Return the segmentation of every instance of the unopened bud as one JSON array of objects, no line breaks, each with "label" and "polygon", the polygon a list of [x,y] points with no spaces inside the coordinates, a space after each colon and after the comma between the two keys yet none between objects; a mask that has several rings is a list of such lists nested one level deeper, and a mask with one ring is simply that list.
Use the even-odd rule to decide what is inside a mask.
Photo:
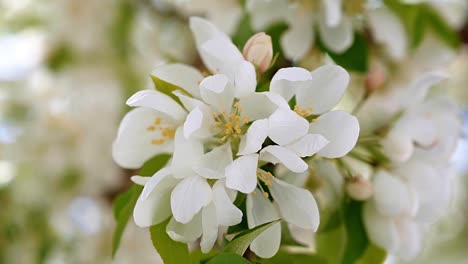
[{"label": "unopened bud", "polygon": [[259,72],[262,73],[266,71],[269,67],[272,61],[273,56],[273,52],[272,43],[271,37],[263,32],[261,32],[254,35],[249,39],[245,45],[243,50],[243,54],[245,59],[251,62],[258,67]]},{"label": "unopened bud", "polygon": [[362,201],[369,199],[372,196],[373,192],[373,188],[371,184],[368,180],[359,177],[355,177],[347,182],[346,185],[346,190],[348,194],[351,198],[355,200]]},{"label": "unopened bud", "polygon": [[381,67],[377,66],[379,67],[374,67],[368,74],[365,81],[366,88],[369,92],[373,92],[380,89],[383,85],[385,82],[386,77],[384,71]]}]

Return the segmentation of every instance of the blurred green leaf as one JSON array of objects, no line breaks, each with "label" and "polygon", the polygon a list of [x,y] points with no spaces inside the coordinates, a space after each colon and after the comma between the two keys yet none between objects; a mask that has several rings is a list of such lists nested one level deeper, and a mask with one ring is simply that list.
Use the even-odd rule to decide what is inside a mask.
[{"label": "blurred green leaf", "polygon": [[325,231],[316,233],[317,255],[325,259],[329,263],[340,263],[344,252],[346,236],[346,231],[342,223],[335,228]]},{"label": "blurred green leaf", "polygon": [[151,176],[153,175],[162,168],[166,165],[171,156],[170,154],[159,154],[150,159],[150,160],[146,161],[140,170],[138,174],[141,176]]},{"label": "blurred green leaf", "polygon": [[301,264],[305,263],[316,264],[326,264],[331,263],[326,261],[327,260],[317,255],[305,254],[301,253],[297,254],[289,252],[284,250],[280,250],[275,256],[269,259],[261,259],[257,262],[259,263],[266,264],[282,264],[286,263],[291,264]]},{"label": "blurred green leaf", "polygon": [[344,253],[341,263],[344,264],[353,264],[363,255],[369,244],[362,220],[362,208],[363,202],[351,201],[345,206],[344,211],[344,221],[346,233],[346,242],[345,246]]},{"label": "blurred green leaf", "polygon": [[232,37],[232,40],[235,45],[241,50],[242,50],[244,46],[250,37],[255,34],[255,33],[251,27],[250,18],[249,13],[245,12],[238,25],[237,30]]},{"label": "blurred green leaf", "polygon": [[249,264],[250,262],[246,259],[241,256],[238,255],[233,253],[224,252],[215,256],[206,262],[208,264]]},{"label": "blurred green leaf", "polygon": [[448,45],[452,48],[458,48],[460,45],[460,40],[458,35],[456,31],[450,27],[444,19],[431,7],[427,5],[423,5],[423,14],[426,18],[427,23],[436,35],[440,38]]},{"label": "blurred green leaf", "polygon": [[361,33],[355,32],[354,35],[354,41],[351,47],[347,50],[342,53],[336,53],[328,49],[321,41],[318,36],[318,47],[325,52],[328,53],[335,63],[350,71],[365,72],[368,70],[368,49],[367,44],[365,38]]},{"label": "blurred green leaf", "polygon": [[255,238],[257,238],[260,234],[273,225],[278,223],[281,220],[275,220],[270,222],[260,225],[252,229],[246,230],[240,233],[233,238],[224,248],[224,252],[228,252],[237,254],[242,256]]},{"label": "blurred green leaf", "polygon": [[175,95],[172,92],[177,90],[188,96],[192,97],[192,95],[184,89],[183,88],[165,81],[160,79],[157,77],[151,74],[151,78],[155,86],[155,89],[167,95],[177,102],[181,105],[183,105],[182,104],[179,98]]},{"label": "blurred green leaf", "polygon": [[155,249],[161,257],[165,264],[172,264],[189,263],[191,262],[191,258],[186,244],[174,241],[167,235],[166,231],[166,227],[171,218],[168,218],[167,220],[159,224],[150,227],[151,240]]},{"label": "blurred green leaf", "polygon": [[371,243],[367,248],[364,254],[356,263],[359,264],[381,264],[385,262],[387,256],[386,252],[382,249]]},{"label": "blurred green leaf", "polygon": [[137,185],[133,185],[128,191],[120,194],[114,201],[113,205],[113,209],[114,217],[116,221],[116,226],[114,232],[113,242],[112,249],[112,256],[114,257],[119,247],[122,235],[129,220],[131,216],[136,202],[143,188],[143,187]]}]

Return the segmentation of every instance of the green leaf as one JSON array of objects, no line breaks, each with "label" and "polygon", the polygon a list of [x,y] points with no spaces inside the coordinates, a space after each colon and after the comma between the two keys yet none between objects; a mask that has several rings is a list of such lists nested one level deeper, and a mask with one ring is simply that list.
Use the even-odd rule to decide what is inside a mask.
[{"label": "green leaf", "polygon": [[151,226],[150,229],[151,239],[154,247],[162,259],[165,264],[172,264],[189,263],[191,262],[191,258],[186,244],[174,241],[167,235],[166,231],[166,227],[170,219],[169,217],[167,220],[157,225]]},{"label": "green leaf", "polygon": [[114,201],[113,207],[113,211],[114,217],[116,221],[116,226],[114,232],[112,250],[112,256],[114,257],[119,247],[122,235],[129,220],[131,216],[136,202],[143,188],[137,185],[133,185],[128,191],[120,194]]},{"label": "green leaf", "polygon": [[360,264],[381,264],[385,262],[387,256],[386,252],[382,249],[373,244],[370,244],[367,248],[363,256],[355,263]]},{"label": "green leaf", "polygon": [[355,32],[354,37],[354,41],[352,45],[349,49],[342,53],[337,53],[333,52],[326,47],[321,41],[318,36],[318,47],[322,50],[329,54],[333,61],[344,68],[351,71],[364,72],[368,71],[368,49],[366,41],[364,37],[361,33]]},{"label": "green leaf", "polygon": [[362,210],[363,202],[351,201],[345,208],[344,219],[346,234],[346,244],[344,253],[341,264],[353,264],[363,255],[369,244],[369,243],[362,220]]},{"label": "green leaf", "polygon": [[346,231],[344,225],[340,225],[335,228],[324,232],[319,232],[316,234],[317,254],[321,257],[326,259],[327,263],[340,263],[342,258],[345,246],[346,235]]},{"label": "green leaf", "polygon": [[245,44],[251,36],[255,34],[251,27],[250,18],[249,13],[245,12],[238,25],[237,30],[234,34],[232,38],[233,43],[241,50],[242,50]]},{"label": "green leaf", "polygon": [[246,259],[236,254],[232,253],[223,252],[210,259],[208,262],[205,263],[210,264],[249,264],[250,262]]},{"label": "green leaf", "polygon": [[183,88],[165,81],[161,79],[156,76],[151,74],[151,78],[155,86],[155,89],[167,95],[173,99],[175,101],[182,105],[181,101],[180,100],[177,96],[173,94],[173,91],[179,91],[191,97],[193,96]]},{"label": "green leaf", "polygon": [[245,252],[254,239],[257,237],[264,231],[273,225],[278,223],[281,220],[276,220],[258,226],[252,229],[246,230],[242,232],[237,235],[225,246],[224,251],[225,252],[229,252],[237,254],[242,256]]},{"label": "green leaf", "polygon": [[[266,34],[270,35],[272,41],[273,53],[281,51],[281,37],[283,34],[289,27],[286,23],[282,22],[278,23],[276,23],[267,28],[266,33]],[[279,54],[282,55],[282,53]]]},{"label": "green leaf", "polygon": [[151,176],[153,175],[162,168],[166,165],[171,156],[170,154],[159,154],[161,155],[157,155],[146,162],[144,164],[140,170],[138,175],[145,176]]},{"label": "green leaf", "polygon": [[304,253],[297,254],[293,254],[293,253],[282,250],[280,250],[275,256],[269,259],[261,259],[257,262],[264,264],[282,264],[286,263],[291,264],[301,264],[305,263],[316,264],[328,264],[329,262],[325,261],[327,260],[317,255],[303,254]]}]

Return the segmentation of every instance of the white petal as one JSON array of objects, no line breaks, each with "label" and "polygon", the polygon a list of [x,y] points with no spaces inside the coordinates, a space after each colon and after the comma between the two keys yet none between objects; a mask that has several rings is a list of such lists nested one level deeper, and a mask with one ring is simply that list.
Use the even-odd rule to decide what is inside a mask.
[{"label": "white petal", "polygon": [[206,106],[206,104],[200,100],[193,98],[181,92],[176,90],[176,91],[171,92],[178,97],[182,103],[182,104],[188,111],[192,111],[195,107],[200,106],[198,107],[205,106]]},{"label": "white petal", "polygon": [[214,204],[212,202],[202,210],[202,220],[203,234],[200,242],[200,246],[203,253],[207,253],[211,251],[217,239],[218,235],[218,225],[216,211]]},{"label": "white petal", "polygon": [[313,24],[312,17],[308,14],[304,14],[295,17],[290,23],[289,29],[281,36],[280,41],[285,57],[291,60],[295,61],[300,59],[304,57],[313,45],[314,39]]},{"label": "white petal", "polygon": [[166,140],[163,144],[159,145],[152,144],[153,139],[161,138],[161,131],[149,131],[148,127],[153,126],[156,119],[159,118],[165,123],[171,124],[167,117],[151,109],[140,107],[132,110],[125,115],[120,125],[117,136],[113,144],[112,155],[116,163],[125,168],[134,169],[141,167],[147,160],[156,155],[162,153],[171,153],[174,145],[173,140]]},{"label": "white petal", "polygon": [[150,108],[167,115],[176,121],[181,122],[185,117],[187,113],[179,104],[170,97],[160,92],[153,90],[144,90],[138,92],[132,96],[127,100],[127,105],[134,107],[145,107]]},{"label": "white petal", "polygon": [[397,216],[401,214],[410,213],[413,205],[413,200],[407,185],[399,178],[390,174],[383,170],[379,170],[374,177],[373,183],[374,193],[374,198],[377,210],[383,215],[390,216]]},{"label": "white petal", "polygon": [[157,185],[169,175],[171,174],[171,169],[166,167],[161,169],[154,174],[147,182],[144,187],[140,196],[140,199],[144,201],[145,200],[146,200]]},{"label": "white petal", "polygon": [[244,60],[237,65],[235,72],[234,79],[234,83],[235,89],[234,94],[236,98],[240,98],[251,94],[255,92],[256,87],[257,83],[256,76],[256,71],[254,65],[250,62]]},{"label": "white petal", "polygon": [[193,176],[185,179],[177,185],[174,189],[171,194],[171,207],[174,218],[179,222],[185,224],[192,220],[192,219],[202,208],[206,206],[211,202],[212,198],[212,192],[210,186],[206,181],[206,180],[198,176]]},{"label": "white petal", "polygon": [[395,162],[403,162],[409,160],[414,150],[414,145],[411,136],[411,134],[407,133],[408,131],[404,129],[399,129],[398,127],[394,127],[386,136],[381,142],[384,152],[388,158]]},{"label": "white petal", "polygon": [[306,135],[309,127],[309,124],[307,120],[300,116],[295,112],[289,109],[277,109],[269,118],[269,129],[268,136],[276,143],[280,145],[285,145],[293,142]]},{"label": "white petal", "polygon": [[270,188],[271,194],[278,205],[282,218],[288,222],[305,229],[317,230],[320,222],[319,210],[316,202],[310,191],[295,186],[274,178],[272,182],[272,186]]},{"label": "white petal", "polygon": [[242,97],[239,101],[239,105],[242,110],[242,115],[247,116],[250,121],[267,118],[275,111],[279,108],[285,108],[289,109],[288,103],[279,95],[275,93],[271,92],[263,92],[261,93],[254,93],[246,97]]},{"label": "white petal", "polygon": [[399,17],[386,8],[383,7],[372,10],[368,10],[367,15],[368,15],[369,25],[372,34],[376,41],[384,46],[387,52],[393,59],[397,60],[401,60],[406,56],[407,50],[408,41],[405,29],[403,24]]},{"label": "white petal", "polygon": [[134,220],[136,225],[140,227],[148,227],[159,223],[167,219],[171,215],[170,200],[170,194],[175,185],[178,183],[178,180],[168,175],[161,179],[158,184],[153,186],[152,190],[148,190],[149,194],[144,200],[141,194],[135,205],[133,213]]},{"label": "white petal", "polygon": [[329,158],[337,158],[345,155],[355,147],[359,134],[359,123],[356,117],[340,110],[335,110],[322,115],[314,122],[310,124],[309,132],[313,134],[322,134],[324,137],[331,142],[321,149],[318,153],[321,156]]},{"label": "white petal", "polygon": [[184,64],[167,64],[157,67],[151,74],[162,80],[180,87],[195,97],[199,98],[200,97],[198,86],[199,82],[203,79],[203,75],[195,68]]},{"label": "white petal", "polygon": [[406,261],[410,261],[414,259],[421,252],[422,246],[422,236],[420,228],[418,224],[411,221],[402,221],[397,223],[397,227],[400,234],[400,246],[398,251],[396,254]]},{"label": "white petal", "polygon": [[446,74],[436,71],[432,71],[421,75],[415,80],[411,83],[407,89],[407,94],[402,100],[402,105],[405,107],[410,107],[414,105],[419,102],[422,102],[425,98],[430,88],[432,87],[441,81],[447,78]]},{"label": "white petal", "polygon": [[319,134],[308,134],[298,140],[297,141],[290,144],[286,145],[287,148],[295,152],[298,156],[303,157],[308,157],[313,155],[329,143],[329,142],[326,138]]},{"label": "white petal", "polygon": [[132,176],[131,179],[132,182],[138,185],[143,186],[149,181],[151,177],[147,177],[135,175],[136,176]]},{"label": "white petal", "polygon": [[326,65],[318,68],[311,72],[312,80],[307,86],[302,86],[297,89],[296,102],[299,107],[306,109],[312,106],[312,114],[321,114],[330,110],[338,104],[344,93],[348,85],[350,77],[347,71],[341,67],[336,65]]},{"label": "white petal", "polygon": [[[276,209],[270,201],[261,194],[260,190],[256,189],[258,194],[254,195],[247,195],[246,208],[248,226],[250,229],[262,224],[276,220],[280,218]],[[276,223],[262,233],[251,243],[250,248],[257,256],[264,258],[269,258],[275,255],[279,248],[281,240],[281,227],[280,223]]]},{"label": "white petal", "polygon": [[166,227],[166,231],[169,236],[174,240],[180,242],[187,243],[191,243],[197,240],[202,234],[202,218],[201,213],[196,214],[191,221],[185,224],[179,223],[172,217],[170,221]]},{"label": "white petal", "polygon": [[199,17],[190,17],[189,24],[191,30],[193,34],[195,40],[197,44],[197,46],[200,45],[210,39],[212,39],[217,37],[221,37],[228,38],[228,36],[224,33],[219,30],[216,26],[207,20]]},{"label": "white petal", "polygon": [[289,10],[290,4],[288,0],[264,1],[266,0],[250,0],[246,2],[246,9],[250,14],[252,27],[256,31],[266,30],[267,28],[275,23],[283,21]]},{"label": "white petal", "polygon": [[244,193],[250,193],[254,190],[257,183],[257,174],[258,158],[258,154],[252,154],[246,155],[240,157],[235,160],[228,166],[227,165],[225,173],[226,175],[226,186],[231,189],[237,190]]},{"label": "white petal", "polygon": [[295,67],[290,67],[288,68],[283,68],[277,71],[273,77],[271,81],[270,87],[270,91],[276,93],[280,95],[287,101],[291,100],[298,88],[303,87],[308,87],[312,79],[311,74],[309,71],[303,68]]},{"label": "white petal", "polygon": [[341,20],[342,16],[342,10],[341,12],[342,6],[342,1],[340,0],[322,0],[322,3],[324,7],[326,24],[331,27],[337,26]]},{"label": "white petal", "polygon": [[220,38],[215,38],[207,41],[201,45],[200,50],[200,55],[203,60],[205,65],[209,68],[211,72],[216,73],[222,73],[227,75],[232,82],[235,78],[236,72],[238,67],[244,60],[243,56],[237,48],[231,41],[230,39]]},{"label": "white petal", "polygon": [[336,53],[341,53],[347,50],[352,44],[354,39],[352,23],[351,19],[347,16],[343,16],[339,24],[335,26],[328,26],[323,15],[318,23],[319,27],[320,37],[323,42],[327,48]]},{"label": "white petal", "polygon": [[213,200],[216,210],[217,223],[222,226],[232,226],[238,224],[242,221],[242,211],[237,208],[233,203],[228,195],[224,186],[224,181],[217,181],[214,185],[212,190],[213,192]]},{"label": "white petal", "polygon": [[194,167],[194,171],[199,175],[206,178],[213,179],[220,179],[225,177],[225,169],[228,165],[232,163],[233,160],[232,155],[232,151],[230,143],[225,144],[215,148],[202,156],[200,162]]},{"label": "white petal", "polygon": [[192,134],[202,128],[203,118],[203,114],[199,107],[196,107],[188,114],[183,126],[184,138],[189,139]]},{"label": "white petal", "polygon": [[274,145],[271,145],[264,148],[260,153],[260,160],[269,162],[273,164],[281,163],[290,170],[297,173],[303,172],[308,169],[308,165],[295,153],[291,150],[287,149],[286,147]]},{"label": "white petal", "polygon": [[175,133],[174,146],[174,151],[172,160],[171,165],[173,176],[177,178],[182,178],[191,176],[195,175],[193,170],[193,166],[197,164],[204,153],[203,147],[202,143],[196,140],[189,140],[184,137],[183,132],[180,126]]},{"label": "white petal", "polygon": [[399,245],[399,237],[398,232],[392,218],[386,216],[380,215],[374,206],[372,202],[367,202],[364,206],[363,218],[367,234],[372,242],[390,252],[394,252],[398,249]]},{"label": "white petal", "polygon": [[218,112],[226,111],[227,113],[231,109],[234,98],[234,88],[230,82],[227,76],[222,74],[217,74],[210,76],[206,77],[200,84],[201,95],[203,100],[214,108]]},{"label": "white petal", "polygon": [[262,145],[267,137],[268,129],[269,128],[267,119],[262,119],[253,122],[248,129],[245,136],[241,140],[239,151],[237,155],[243,155],[252,154],[257,152],[261,149]]}]

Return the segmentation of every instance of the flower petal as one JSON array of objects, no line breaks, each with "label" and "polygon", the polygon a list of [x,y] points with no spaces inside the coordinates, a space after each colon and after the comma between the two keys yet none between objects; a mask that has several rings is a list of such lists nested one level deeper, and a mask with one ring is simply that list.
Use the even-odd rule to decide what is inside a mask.
[{"label": "flower petal", "polygon": [[284,182],[275,178],[273,178],[270,188],[271,195],[272,195],[276,204],[277,204],[283,219],[290,223],[305,229],[317,230],[320,222],[320,217],[317,204],[312,194],[307,190]]},{"label": "flower petal", "polygon": [[251,21],[252,26],[255,31],[259,31],[266,30],[267,28],[275,23],[283,21],[285,17],[289,10],[290,4],[288,0],[267,1],[263,0],[250,0],[246,2],[246,10],[250,13]]},{"label": "flower petal", "polygon": [[195,176],[186,178],[179,183],[174,189],[171,194],[171,207],[173,215],[175,220],[183,224],[190,222],[195,215],[204,207],[210,203],[212,199],[212,193],[210,185],[206,181],[206,180],[198,176]]},{"label": "flower petal", "polygon": [[201,213],[197,213],[189,223],[183,224],[178,222],[172,217],[170,221],[166,227],[166,231],[169,236],[175,241],[186,243],[191,243],[197,240],[202,234],[202,218]]},{"label": "flower petal", "polygon": [[250,62],[245,60],[240,62],[235,70],[234,77],[234,83],[235,89],[234,94],[236,98],[239,98],[247,96],[255,92],[257,82],[256,77],[257,79],[256,71],[254,65]]},{"label": "flower petal", "polygon": [[138,185],[143,186],[151,179],[151,177],[147,177],[135,175],[136,176],[132,176],[131,179],[132,182]]},{"label": "flower petal", "polygon": [[298,67],[290,67],[288,68],[283,68],[277,71],[273,77],[271,81],[270,87],[270,91],[276,93],[280,95],[287,101],[291,100],[291,99],[299,88],[304,87],[308,87],[312,79],[311,74],[308,70]]},{"label": "flower petal", "polygon": [[153,90],[143,90],[136,93],[127,100],[127,105],[134,107],[145,107],[153,109],[159,112],[168,116],[174,120],[178,122],[183,121],[187,113],[179,104],[170,97],[160,92]]},{"label": "flower petal", "polygon": [[120,125],[117,136],[113,144],[112,155],[116,163],[125,168],[136,169],[142,166],[147,160],[156,155],[162,153],[171,153],[174,145],[173,140],[167,140],[162,143],[164,144],[152,144],[153,139],[161,137],[161,131],[149,131],[148,128],[153,126],[156,119],[170,122],[166,117],[151,109],[140,107],[141,108],[136,108],[128,112],[123,119]]},{"label": "flower petal", "polygon": [[217,74],[210,76],[206,77],[200,84],[201,96],[204,101],[213,107],[216,111],[220,113],[224,111],[229,113],[234,99],[234,88],[230,82],[227,76],[222,74]]},{"label": "flower petal", "polygon": [[226,175],[226,186],[231,189],[237,190],[244,193],[250,193],[254,190],[257,183],[258,154],[252,154],[246,155],[240,157],[235,160],[228,166],[227,165],[225,173]]},{"label": "flower petal", "polygon": [[206,104],[200,100],[193,98],[177,90],[174,90],[176,91],[171,92],[179,98],[182,104],[188,111],[192,111],[195,107],[200,106],[206,106]]},{"label": "flower petal", "polygon": [[147,199],[156,186],[169,175],[171,174],[171,172],[170,168],[166,167],[167,168],[163,168],[158,171],[151,177],[149,179],[145,185],[140,196],[140,197],[143,201]]},{"label": "flower petal", "polygon": [[289,144],[297,140],[307,134],[309,124],[306,119],[303,118],[293,111],[289,109],[277,109],[269,118],[269,129],[268,136],[276,143],[280,145],[284,145]]},{"label": "flower petal", "polygon": [[382,215],[389,216],[397,216],[403,214],[410,214],[414,203],[413,198],[407,185],[399,178],[390,174],[383,170],[381,170],[376,173],[373,180],[374,198],[376,208]]},{"label": "flower petal", "polygon": [[246,116],[250,121],[267,118],[275,111],[279,108],[285,108],[289,109],[288,103],[279,95],[275,93],[271,92],[264,92],[260,93],[254,93],[240,99],[239,102],[240,109],[242,110],[242,116]]},{"label": "flower petal", "polygon": [[308,14],[300,14],[290,21],[289,29],[282,35],[280,41],[283,52],[285,57],[291,60],[295,61],[300,59],[304,57],[313,45],[314,39],[314,34],[312,17]]},{"label": "flower petal", "polygon": [[332,27],[337,26],[341,20],[342,18],[342,0],[322,0],[322,3],[324,8],[326,25]]},{"label": "flower petal", "polygon": [[307,86],[302,86],[297,89],[296,100],[298,106],[305,109],[312,107],[312,114],[321,114],[330,110],[340,101],[348,85],[350,77],[347,71],[341,67],[336,65],[326,65],[318,68],[311,72],[312,80]]},{"label": "flower petal", "polygon": [[329,143],[329,142],[326,138],[319,134],[308,134],[298,140],[297,141],[287,145],[285,147],[295,152],[298,156],[303,157],[308,157],[313,155]]},{"label": "flower petal", "polygon": [[399,238],[398,232],[392,218],[379,214],[374,205],[373,202],[367,202],[364,206],[363,220],[365,225],[367,235],[372,242],[390,252],[395,252],[398,248],[400,243]]},{"label": "flower petal", "polygon": [[179,127],[175,133],[174,146],[174,151],[171,166],[174,178],[183,178],[195,175],[193,170],[193,166],[197,164],[204,153],[203,147],[202,143],[196,140],[190,140],[185,138],[181,127]]},{"label": "flower petal", "polygon": [[213,200],[216,210],[217,223],[222,226],[232,226],[238,224],[242,221],[242,211],[237,208],[233,203],[228,195],[224,186],[224,182],[225,181],[221,180],[216,182],[213,186]]},{"label": "flower petal", "polygon": [[196,68],[183,64],[167,64],[157,67],[151,74],[162,80],[180,87],[182,88],[193,96],[199,99],[200,95],[198,85],[203,78],[203,76]]},{"label": "flower petal", "polygon": [[414,259],[421,251],[422,247],[422,233],[421,235],[420,225],[411,221],[400,221],[397,227],[399,231],[400,235],[400,246],[398,251],[396,254],[406,261],[410,261]]},{"label": "flower petal", "polygon": [[262,145],[267,137],[268,129],[269,128],[267,119],[262,119],[253,122],[248,129],[245,136],[241,140],[239,151],[237,155],[243,155],[252,154],[258,152],[262,147]]},{"label": "flower petal", "polygon": [[200,246],[203,253],[207,253],[211,251],[217,239],[218,235],[218,226],[216,210],[214,204],[212,202],[202,210],[202,220],[203,234],[200,242]]},{"label": "flower petal", "polygon": [[318,155],[329,158],[337,158],[345,155],[355,147],[359,134],[359,122],[354,116],[340,110],[336,110],[324,114],[317,118],[316,122],[310,123],[309,132],[313,134],[321,134],[330,142],[318,152]]},{"label": "flower petal", "polygon": [[202,156],[200,162],[193,168],[196,173],[201,176],[205,178],[212,179],[220,179],[225,177],[225,168],[232,163],[233,159],[232,156],[232,152],[230,142],[223,145],[215,148]]},{"label": "flower petal", "polygon": [[327,48],[336,53],[342,53],[348,49],[353,44],[354,36],[353,28],[351,19],[347,16],[343,16],[339,24],[335,26],[329,26],[325,20],[325,16],[322,15],[320,21],[319,19],[318,28],[321,39]]},{"label": "flower petal", "polygon": [[189,21],[189,25],[192,32],[195,40],[197,44],[197,46],[200,45],[208,40],[219,37],[228,38],[228,36],[217,28],[216,26],[207,20],[199,17],[190,17]]},{"label": "flower petal", "polygon": [[134,220],[136,225],[140,227],[148,227],[159,223],[163,221],[168,218],[171,214],[170,201],[170,196],[171,192],[174,187],[179,181],[167,174],[157,183],[159,184],[146,187],[147,191],[149,194],[144,200],[143,194],[141,194],[136,203],[134,208],[133,215]]},{"label": "flower petal", "polygon": [[[261,195],[261,191],[257,189],[258,193],[257,195],[251,194],[247,196],[246,207],[247,218],[248,226],[250,229],[262,224],[276,220],[280,218],[278,213],[275,207],[268,199]],[[251,243],[250,248],[257,256],[264,258],[269,258],[275,255],[279,249],[281,240],[281,227],[280,223],[277,223],[272,226],[263,232]]]},{"label": "flower petal", "polygon": [[295,153],[291,150],[287,149],[286,147],[274,145],[271,145],[264,148],[260,153],[260,160],[269,162],[273,164],[281,163],[290,170],[297,173],[303,172],[308,169],[308,165]]},{"label": "flower petal", "polygon": [[231,81],[234,81],[238,67],[244,60],[243,56],[234,44],[233,44],[230,39],[222,38],[217,38],[211,39],[207,41],[200,46],[199,51],[205,65],[209,68],[211,72],[216,73],[222,73],[228,76]]}]

